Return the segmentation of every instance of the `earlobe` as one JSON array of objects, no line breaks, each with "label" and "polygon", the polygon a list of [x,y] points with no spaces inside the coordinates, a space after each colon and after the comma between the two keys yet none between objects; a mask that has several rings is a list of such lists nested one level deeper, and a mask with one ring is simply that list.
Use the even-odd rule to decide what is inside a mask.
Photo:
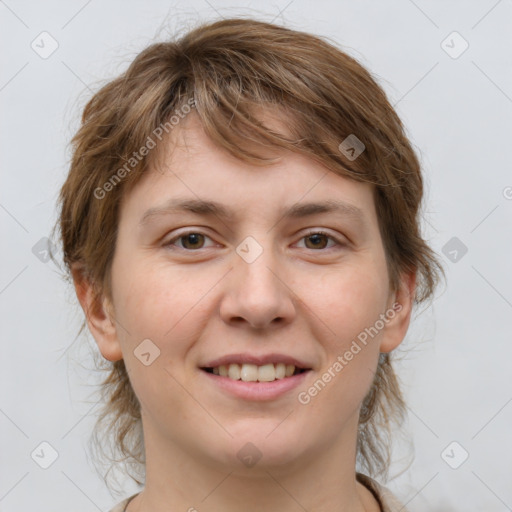
[{"label": "earlobe", "polygon": [[116,361],[123,358],[120,344],[117,335],[115,320],[112,313],[110,302],[103,296],[99,297],[92,283],[86,275],[83,265],[77,264],[73,264],[71,270],[76,294],[85,315],[88,327],[97,344],[100,351],[105,358],[110,361]]},{"label": "earlobe", "polygon": [[400,286],[391,299],[386,314],[388,321],[386,325],[381,339],[380,348],[380,352],[390,352],[400,345],[406,335],[410,322],[414,301],[416,286],[416,271],[402,274]]}]

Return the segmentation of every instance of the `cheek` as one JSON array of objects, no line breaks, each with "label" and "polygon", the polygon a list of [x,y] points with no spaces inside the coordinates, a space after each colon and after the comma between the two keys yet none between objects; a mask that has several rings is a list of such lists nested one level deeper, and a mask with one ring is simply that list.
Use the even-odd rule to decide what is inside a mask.
[{"label": "cheek", "polygon": [[[374,264],[348,267],[325,276],[315,286],[312,281],[304,301],[317,316],[315,337],[322,342],[325,357],[314,388],[304,390],[311,399],[308,406],[324,415],[326,410],[330,410],[334,416],[333,421],[337,424],[357,409],[371,386],[379,354],[379,341],[382,330],[375,328],[376,323],[385,311],[387,294],[387,273],[382,274],[378,266]],[[339,408],[332,408],[329,403],[339,404]],[[380,321],[376,327],[382,327]]]},{"label": "cheek", "polygon": [[387,280],[387,273],[381,271],[381,265],[360,263],[347,266],[337,270],[332,270],[327,273],[318,281],[312,280],[308,285],[303,287],[304,301],[323,322],[318,322],[325,327],[331,341],[338,351],[342,350],[366,328],[374,325],[380,314],[385,312],[388,291]]},{"label": "cheek", "polygon": [[130,344],[138,344],[142,340],[148,338],[154,341],[164,353],[174,353],[186,350],[188,341],[194,339],[207,322],[209,313],[207,295],[215,282],[212,276],[204,276],[200,279],[190,279],[190,273],[180,272],[156,261],[150,261],[123,267],[123,279],[114,284],[117,295],[115,300],[118,319],[129,334],[121,330],[121,332]]},{"label": "cheek", "polygon": [[[156,262],[146,263],[119,265],[122,270],[118,275],[121,279],[114,283],[117,322],[120,326],[117,331],[122,347],[123,355],[133,388],[143,408],[151,415],[160,408],[162,403],[169,403],[174,412],[179,411],[183,417],[186,413],[186,395],[180,385],[187,353],[203,327],[203,319],[209,316],[205,314],[204,305],[197,299],[205,295],[208,288],[208,282],[198,288],[178,272],[170,272],[168,267],[164,268]],[[149,353],[148,358],[144,359],[144,353]]]}]

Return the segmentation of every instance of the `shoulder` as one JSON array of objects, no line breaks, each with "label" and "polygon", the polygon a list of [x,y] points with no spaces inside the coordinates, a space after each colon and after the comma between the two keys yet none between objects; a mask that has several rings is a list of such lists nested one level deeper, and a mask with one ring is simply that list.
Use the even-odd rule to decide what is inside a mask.
[{"label": "shoulder", "polygon": [[403,504],[395,497],[391,491],[370,477],[361,473],[356,473],[356,479],[371,491],[379,503],[381,507],[382,512],[407,512],[407,510]]},{"label": "shoulder", "polygon": [[124,512],[129,502],[139,494],[140,493],[137,493],[125,499],[113,507],[109,512]]}]

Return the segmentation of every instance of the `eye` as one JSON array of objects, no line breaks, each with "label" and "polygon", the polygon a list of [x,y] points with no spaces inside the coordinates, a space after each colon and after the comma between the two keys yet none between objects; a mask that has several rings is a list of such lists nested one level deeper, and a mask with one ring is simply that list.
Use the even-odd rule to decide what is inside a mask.
[{"label": "eye", "polygon": [[302,239],[305,240],[310,241],[311,246],[305,248],[320,249],[324,249],[326,248],[325,244],[329,239],[334,241],[336,245],[342,246],[343,244],[336,238],[322,231],[311,231],[305,235]]},{"label": "eye", "polygon": [[[203,233],[196,231],[187,231],[189,232],[182,233],[174,237],[164,244],[164,246],[171,249],[176,248],[188,251],[200,250],[208,247],[204,247],[205,239],[212,239]],[[301,240],[306,240],[306,249],[320,250],[333,247],[327,247],[327,245],[329,240],[333,241],[335,245],[341,246],[345,245],[332,235],[322,231],[311,231],[301,238]],[[175,243],[181,241],[181,246]]]},{"label": "eye", "polygon": [[182,233],[176,236],[164,244],[164,246],[173,249],[176,241],[183,240],[183,246],[179,247],[179,249],[188,250],[201,249],[203,248],[204,240],[209,238],[208,236],[200,232],[192,231]]}]

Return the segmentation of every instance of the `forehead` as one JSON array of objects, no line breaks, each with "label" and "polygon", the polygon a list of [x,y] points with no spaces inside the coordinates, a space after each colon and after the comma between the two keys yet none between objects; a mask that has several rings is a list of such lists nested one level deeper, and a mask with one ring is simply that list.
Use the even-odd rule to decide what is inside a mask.
[{"label": "forehead", "polygon": [[[157,147],[147,172],[124,199],[124,207],[134,211],[138,217],[138,223],[143,223],[161,210],[177,208],[203,214],[214,214],[235,222],[239,212],[257,213],[261,217],[278,212],[283,215],[285,209],[295,217],[300,217],[308,214],[335,211],[360,220],[370,222],[375,216],[373,189],[371,185],[341,176],[315,160],[302,154],[276,148],[254,146],[257,152],[267,157],[278,158],[276,163],[263,166],[247,163],[230,154],[207,136],[197,115],[192,113],[177,126]],[[266,126],[287,135],[285,120],[269,113],[262,116]]]}]

